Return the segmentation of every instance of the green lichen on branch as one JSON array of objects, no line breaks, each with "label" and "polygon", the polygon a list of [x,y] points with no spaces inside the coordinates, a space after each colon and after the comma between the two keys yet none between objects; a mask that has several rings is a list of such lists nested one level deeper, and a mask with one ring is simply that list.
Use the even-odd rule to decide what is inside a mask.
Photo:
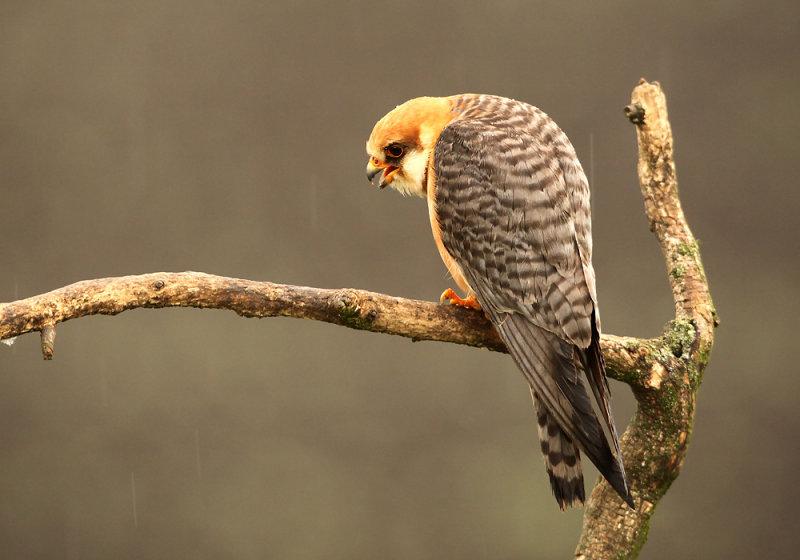
[{"label": "green lichen on branch", "polygon": [[344,325],[357,330],[370,330],[372,322],[369,318],[362,317],[359,309],[347,307],[340,310],[339,315]]},{"label": "green lichen on branch", "polygon": [[690,245],[691,244],[684,242],[680,242],[677,247],[677,253],[683,256],[691,256],[695,255],[698,251],[697,245],[696,241]]},{"label": "green lichen on branch", "polygon": [[696,342],[697,331],[693,321],[689,319],[676,319],[669,322],[662,338],[666,347],[668,348],[673,356],[683,361],[690,361],[692,358],[692,349]]},{"label": "green lichen on branch", "polygon": [[686,268],[681,264],[676,264],[669,273],[676,281],[680,280],[684,276],[686,272]]},{"label": "green lichen on branch", "polygon": [[348,303],[341,299],[337,304],[338,314],[342,325],[358,330],[371,330],[375,317],[374,312],[364,313],[361,307],[356,302]]}]

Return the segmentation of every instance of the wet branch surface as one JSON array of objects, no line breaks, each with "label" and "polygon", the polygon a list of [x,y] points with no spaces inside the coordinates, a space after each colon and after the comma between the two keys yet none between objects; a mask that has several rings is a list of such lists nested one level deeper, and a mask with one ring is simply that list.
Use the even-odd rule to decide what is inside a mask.
[{"label": "wet branch surface", "polygon": [[[625,111],[636,127],[639,144],[639,176],[648,218],[665,257],[677,313],[660,339],[645,340],[604,334],[600,341],[610,377],[630,384],[639,406],[620,442],[636,508],[628,508],[601,477],[587,502],[582,533],[575,557],[582,559],[635,558],[646,539],[649,523],[657,503],[678,475],[690,441],[697,391],[712,348],[716,317],[701,262],[698,246],[685,220],[678,196],[670,127],[663,93],[658,83],[639,82]],[[50,292],[0,305],[0,340],[35,331],[41,333],[43,357],[52,360],[55,348],[56,324],[93,314],[113,315],[135,308],[192,307],[231,310],[244,317],[293,317],[322,321],[361,330],[397,335],[419,340],[450,342],[503,352],[507,351],[483,313],[436,303],[401,298],[355,289],[320,289],[222,277],[199,272],[159,273],[82,281]]]}]

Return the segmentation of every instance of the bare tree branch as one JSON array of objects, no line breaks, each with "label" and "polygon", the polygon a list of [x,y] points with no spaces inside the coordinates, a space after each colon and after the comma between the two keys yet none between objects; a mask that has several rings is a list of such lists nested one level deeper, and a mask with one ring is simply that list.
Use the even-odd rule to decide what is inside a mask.
[{"label": "bare tree branch", "polygon": [[436,340],[506,351],[484,314],[467,311],[451,306],[401,298],[355,289],[320,289],[223,277],[199,272],[168,273],[164,272],[139,275],[83,281],[40,295],[10,303],[0,304],[0,339],[42,329],[46,326],[93,314],[114,315],[133,308],[189,307],[231,310],[244,317],[291,317],[318,320],[357,329],[403,336],[417,340]]},{"label": "bare tree branch", "polygon": [[[582,535],[575,556],[581,559],[635,558],[646,539],[648,526],[656,505],[678,475],[689,444],[697,390],[710,355],[716,319],[697,244],[685,220],[678,196],[670,126],[667,117],[666,100],[658,84],[640,81],[625,112],[636,126],[639,145],[639,175],[648,219],[665,256],[677,313],[661,338],[650,340],[604,335],[600,341],[610,377],[630,384],[639,405],[632,421],[620,441],[636,507],[631,510],[601,477],[587,504]],[[53,358],[56,324],[93,314],[114,315],[133,308],[189,307],[227,309],[246,317],[297,317],[327,322],[356,329],[403,336],[416,340],[433,340],[507,351],[484,314],[461,308],[352,289],[319,289],[221,277],[198,272],[171,273],[167,272],[83,281],[27,299],[0,304],[0,340],[39,330],[45,359]]]},{"label": "bare tree branch", "polygon": [[657,504],[679,473],[688,448],[694,417],[696,396],[712,347],[716,316],[700,258],[698,245],[687,224],[679,200],[673,152],[673,140],[667,113],[666,99],[658,83],[647,83],[643,78],[633,92],[631,104],[624,110],[636,127],[639,149],[638,171],[647,216],[665,257],[677,315],[659,341],[643,343],[637,352],[647,347],[639,363],[649,375],[636,378],[649,382],[632,384],[638,407],[631,423],[621,438],[621,447],[636,506],[635,510],[626,507],[604,480],[599,481],[592,493],[586,509],[582,534],[576,553],[577,559],[635,558],[646,540],[650,520]]},{"label": "bare tree branch", "polygon": [[[447,342],[507,352],[491,324],[482,313],[455,306],[402,298],[356,289],[320,289],[223,277],[199,272],[168,273],[165,272],[81,281],[50,292],[14,302],[0,304],[0,340],[35,331],[49,332],[54,340],[55,324],[94,314],[114,315],[135,308],[186,307],[226,309],[245,317],[290,317],[317,320],[361,330],[403,336],[416,341],[423,340]],[[602,343],[613,371],[628,372],[641,356],[634,351],[640,343],[635,339],[611,336],[603,336]],[[52,358],[54,348],[51,340],[44,358]]]}]

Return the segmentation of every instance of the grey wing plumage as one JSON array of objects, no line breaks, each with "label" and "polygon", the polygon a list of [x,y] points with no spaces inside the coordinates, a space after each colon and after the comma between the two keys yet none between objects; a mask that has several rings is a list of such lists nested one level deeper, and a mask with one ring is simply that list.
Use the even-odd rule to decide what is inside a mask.
[{"label": "grey wing plumage", "polygon": [[[608,401],[608,389],[599,344],[599,318],[597,314],[594,275],[591,265],[591,242],[588,185],[573,148],[564,134],[546,114],[526,104],[505,100],[484,117],[477,115],[454,121],[443,130],[436,145],[434,157],[436,214],[445,248],[458,263],[477,298],[528,381],[534,395],[544,455],[554,494],[562,507],[584,500],[578,449],[585,453],[622,497],[632,505]],[[609,436],[605,434],[581,379],[580,370],[584,369]]]}]

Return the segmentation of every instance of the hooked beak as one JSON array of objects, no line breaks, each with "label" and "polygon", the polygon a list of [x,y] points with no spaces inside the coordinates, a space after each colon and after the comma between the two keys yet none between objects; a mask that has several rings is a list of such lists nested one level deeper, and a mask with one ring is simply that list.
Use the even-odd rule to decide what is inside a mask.
[{"label": "hooked beak", "polygon": [[381,190],[391,183],[395,174],[401,169],[381,161],[376,158],[371,158],[367,166],[366,173],[368,180],[373,184],[375,178],[379,173],[383,172],[377,185]]}]

